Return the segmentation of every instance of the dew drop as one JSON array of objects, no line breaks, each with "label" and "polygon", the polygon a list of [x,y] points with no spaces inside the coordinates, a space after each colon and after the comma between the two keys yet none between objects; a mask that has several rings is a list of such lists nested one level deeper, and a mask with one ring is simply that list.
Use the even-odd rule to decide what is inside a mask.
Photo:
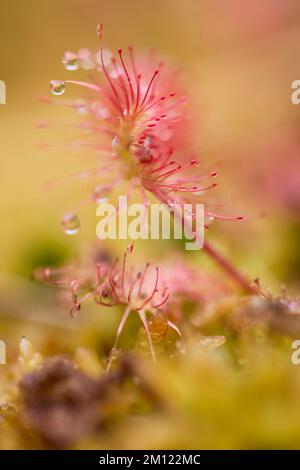
[{"label": "dew drop", "polygon": [[73,235],[77,233],[79,229],[80,225],[80,221],[78,216],[74,213],[70,212],[72,213],[65,214],[63,218],[62,219],[61,224],[64,232],[69,235]]},{"label": "dew drop", "polygon": [[159,310],[152,315],[152,316],[148,323],[148,328],[151,335],[152,340],[155,341],[160,341],[166,334],[168,330],[168,321],[165,313]]},{"label": "dew drop", "polygon": [[108,189],[107,187],[100,185],[98,185],[93,189],[92,194],[92,199],[98,204],[104,203],[107,201],[107,197]]},{"label": "dew drop", "polygon": [[149,135],[148,134],[144,141],[144,145],[143,143],[145,149],[149,149],[150,148],[152,144],[154,139],[153,140],[153,136]]},{"label": "dew drop", "polygon": [[84,48],[83,48],[78,51],[78,63],[81,68],[85,70],[91,70],[95,68],[95,64],[88,49]]},{"label": "dew drop", "polygon": [[52,93],[53,94],[57,96],[62,95],[65,91],[65,82],[60,80],[54,80],[50,81],[50,89]]},{"label": "dew drop", "polygon": [[76,103],[75,107],[79,115],[85,115],[88,111],[87,105],[85,101],[80,101],[80,100]]},{"label": "dew drop", "polygon": [[171,199],[167,201],[168,206],[171,208],[176,207],[178,206],[178,202],[173,199]]},{"label": "dew drop", "polygon": [[212,215],[207,215],[206,219],[206,223],[207,225],[211,225],[215,220],[215,217]]},{"label": "dew drop", "polygon": [[120,356],[121,352],[120,350],[114,347],[113,347],[109,355],[109,365],[110,365],[116,362]]},{"label": "dew drop", "polygon": [[[113,55],[111,51],[106,49],[103,49],[102,53],[102,57],[104,65],[106,67],[110,65],[113,57]],[[96,54],[96,63],[102,68],[101,52],[100,54],[100,52]]]},{"label": "dew drop", "polygon": [[110,114],[110,112],[108,108],[103,107],[101,108],[97,111],[96,117],[97,115],[97,118],[101,119],[105,119],[109,118]]},{"label": "dew drop", "polygon": [[67,70],[72,71],[78,70],[79,67],[78,58],[77,54],[68,51],[65,54],[62,62]]},{"label": "dew drop", "polygon": [[109,71],[110,78],[115,79],[119,79],[117,78],[123,75],[123,69],[121,67],[117,67]]},{"label": "dew drop", "polygon": [[184,214],[184,216],[188,219],[193,219],[195,216],[194,211],[191,209],[185,209]]},{"label": "dew drop", "polygon": [[114,136],[112,140],[112,149],[114,153],[115,153],[119,144],[119,140],[117,136]]}]

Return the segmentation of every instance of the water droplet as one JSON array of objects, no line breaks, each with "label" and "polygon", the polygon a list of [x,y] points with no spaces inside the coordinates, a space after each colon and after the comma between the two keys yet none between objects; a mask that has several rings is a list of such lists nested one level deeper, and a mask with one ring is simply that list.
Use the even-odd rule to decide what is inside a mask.
[{"label": "water droplet", "polygon": [[50,89],[53,94],[57,96],[62,95],[65,91],[65,82],[60,80],[52,80],[50,83]]},{"label": "water droplet", "polygon": [[185,209],[184,212],[184,217],[188,219],[193,219],[195,216],[193,209]]},{"label": "water droplet", "polygon": [[172,199],[171,199],[167,201],[168,206],[172,208],[172,207],[176,207],[178,206],[178,202]]},{"label": "water droplet", "polygon": [[92,198],[95,202],[99,204],[104,203],[107,201],[107,197],[108,189],[107,187],[100,185],[98,185],[93,189],[92,194]]},{"label": "water droplet", "polygon": [[[113,55],[111,51],[103,48],[102,55],[103,62],[106,67],[110,65],[113,57]],[[101,56],[100,52],[96,54],[96,58],[95,59],[98,65],[102,67],[102,63]]]},{"label": "water droplet", "polygon": [[166,334],[168,330],[168,322],[166,314],[163,311],[159,310],[158,311],[154,313],[148,323],[149,332],[150,332],[152,340],[155,341],[160,341]]},{"label": "water droplet", "polygon": [[118,79],[119,76],[123,76],[124,73],[122,68],[120,67],[116,67],[109,71],[109,74],[112,79]]},{"label": "water droplet", "polygon": [[206,223],[207,225],[211,225],[215,220],[215,217],[212,215],[207,215],[206,219]]},{"label": "water droplet", "polygon": [[78,53],[78,57],[80,60],[84,60],[89,58],[90,57],[90,53],[88,49],[86,48],[82,48],[80,49],[79,49]]},{"label": "water droplet", "polygon": [[65,54],[62,62],[67,70],[72,71],[78,70],[79,67],[78,58],[77,54],[68,51]]},{"label": "water droplet", "polygon": [[102,119],[106,119],[110,116],[110,112],[108,108],[103,107],[101,108],[97,111],[96,117],[97,115],[97,118]]},{"label": "water droplet", "polygon": [[114,347],[113,347],[110,352],[109,357],[109,363],[110,365],[116,362],[120,356],[121,352],[120,350]]},{"label": "water droplet", "polygon": [[114,153],[115,153],[119,144],[119,140],[117,136],[114,136],[112,140],[112,149]]},{"label": "water droplet", "polygon": [[83,115],[87,113],[88,111],[87,105],[85,101],[81,101],[79,100],[76,104],[75,106],[78,113],[78,114]]},{"label": "water droplet", "polygon": [[69,235],[73,235],[77,233],[79,229],[80,225],[80,221],[78,216],[74,213],[67,213],[69,214],[65,214],[61,222],[61,224],[65,233]]},{"label": "water droplet", "polygon": [[143,143],[145,149],[146,149],[150,148],[152,144],[154,139],[152,135],[147,135],[147,136],[144,141],[144,145]]}]

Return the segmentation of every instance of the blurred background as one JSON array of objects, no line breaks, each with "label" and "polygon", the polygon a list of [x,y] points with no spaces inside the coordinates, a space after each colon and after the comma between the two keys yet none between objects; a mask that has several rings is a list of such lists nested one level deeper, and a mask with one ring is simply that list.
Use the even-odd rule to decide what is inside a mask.
[{"label": "blurred background", "polygon": [[[194,138],[198,155],[206,168],[216,168],[219,173],[218,199],[221,210],[245,216],[244,222],[215,222],[206,235],[227,257],[252,279],[259,277],[263,287],[278,295],[282,284],[287,284],[290,296],[299,296],[300,268],[300,134],[300,107],[291,103],[292,82],[300,78],[300,4],[298,0],[163,0],[43,0],[11,1],[0,4],[0,79],[6,82],[7,104],[0,106],[1,197],[0,202],[1,229],[0,284],[0,338],[7,344],[7,364],[15,365],[20,337],[26,336],[44,356],[63,354],[76,355],[79,347],[90,350],[79,354],[85,370],[95,367],[97,375],[112,345],[122,309],[100,310],[91,301],[75,319],[69,319],[68,307],[60,302],[51,289],[32,280],[33,269],[42,266],[59,266],[87,252],[95,243],[95,206],[86,207],[80,212],[81,228],[76,236],[67,236],[61,229],[60,221],[63,214],[73,209],[87,196],[85,183],[67,181],[66,176],[93,166],[92,152],[71,148],[66,143],[79,139],[77,131],[61,126],[66,120],[76,121],[73,111],[40,102],[41,97],[50,96],[49,81],[53,79],[86,78],[82,71],[70,73],[61,65],[65,50],[77,51],[81,47],[97,49],[96,24],[102,22],[105,28],[105,47],[113,49],[132,45],[137,49],[154,49],[181,70],[194,118]],[[94,441],[77,445],[83,447],[198,448],[202,446],[212,448],[270,448],[299,447],[299,403],[300,375],[290,361],[290,338],[274,336],[271,349],[263,332],[254,333],[254,343],[248,338],[223,325],[223,317],[207,330],[209,335],[218,335],[207,344],[218,345],[228,340],[220,355],[202,356],[198,349],[203,339],[201,328],[203,304],[197,306],[199,331],[191,333],[189,324],[183,325],[193,346],[187,360],[173,361],[173,356],[164,355],[157,369],[150,364],[141,367],[149,374],[148,380],[171,406],[173,412],[159,413],[135,397],[131,389],[117,397],[113,410],[111,433],[95,437]],[[204,273],[209,272],[222,279],[222,272],[201,252],[184,252],[181,245],[173,242],[145,241],[136,244],[137,259],[163,263],[169,255],[181,254],[190,265]],[[12,426],[1,433],[0,448],[31,447],[18,434],[18,425],[12,420]],[[0,366],[0,404],[5,400],[14,378],[9,367]],[[121,348],[129,348],[140,334],[138,321],[131,319],[120,344]],[[113,254],[122,252],[125,245],[118,242],[107,243]],[[220,307],[230,317],[233,309],[230,298]],[[64,96],[81,97],[81,89],[70,88]],[[38,128],[41,121],[53,123],[49,128]],[[50,180],[57,180],[52,189],[44,184]],[[241,374],[241,364],[253,372]],[[199,289],[206,294],[206,287],[200,282]]]},{"label": "blurred background", "polygon": [[[1,222],[1,269],[0,314],[3,322],[1,336],[9,336],[14,351],[15,338],[27,333],[40,338],[40,328],[50,324],[60,333],[50,340],[66,345],[65,328],[80,329],[80,321],[71,324],[66,314],[53,315],[50,293],[29,280],[33,269],[41,265],[59,265],[95,241],[95,208],[85,210],[82,216],[82,228],[76,237],[67,237],[60,228],[60,217],[81,200],[84,189],[77,184],[61,183],[51,191],[45,190],[45,182],[63,177],[78,170],[90,167],[91,157],[88,152],[72,150],[63,144],[70,137],[76,138],[76,132],[60,128],[38,129],[35,125],[43,119],[60,122],[73,116],[70,111],[41,103],[39,97],[49,95],[49,80],[69,78],[61,60],[65,51],[86,47],[93,50],[97,47],[96,24],[101,21],[105,26],[105,43],[108,48],[126,47],[132,43],[137,49],[154,48],[182,70],[195,118],[195,139],[199,156],[206,164],[219,170],[219,199],[236,214],[243,214],[246,220],[242,223],[227,222],[214,224],[207,236],[252,278],[259,277],[263,285],[277,292],[282,283],[288,284],[291,293],[297,292],[300,276],[300,167],[299,163],[300,141],[299,133],[300,107],[291,103],[291,83],[300,77],[298,50],[300,42],[300,3],[296,0],[256,0],[245,2],[238,0],[154,0],[150,2],[143,0],[72,0],[29,0],[25,2],[12,0],[1,4],[0,25],[0,79],[7,83],[7,105],[0,106],[1,196],[0,200]],[[201,252],[193,255],[192,263],[209,270],[217,269]],[[157,241],[142,249],[155,258],[161,256],[163,249]],[[80,96],[80,90],[75,90],[73,96]],[[82,72],[75,72],[80,80]]]}]

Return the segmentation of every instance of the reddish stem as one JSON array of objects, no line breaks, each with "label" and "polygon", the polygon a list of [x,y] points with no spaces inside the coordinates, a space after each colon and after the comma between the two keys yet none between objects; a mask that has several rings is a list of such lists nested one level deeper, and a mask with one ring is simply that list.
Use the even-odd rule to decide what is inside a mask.
[{"label": "reddish stem", "polygon": [[[239,285],[246,293],[251,294],[257,294],[257,290],[254,285],[252,285],[249,279],[242,273],[226,258],[215,249],[211,244],[206,241],[204,241],[203,249],[207,255],[211,257],[223,270],[227,275]],[[163,203],[167,203],[167,199],[161,191],[157,190],[155,193],[156,197]],[[182,223],[181,214],[180,216],[176,210],[170,212],[177,219],[178,223]]]},{"label": "reddish stem", "polygon": [[250,294],[256,294],[257,292],[256,288],[251,283],[248,278],[237,269],[235,267],[230,261],[221,254],[209,243],[205,241],[203,246],[203,250],[226,272],[229,277],[230,277],[238,284],[242,287],[244,291]]}]

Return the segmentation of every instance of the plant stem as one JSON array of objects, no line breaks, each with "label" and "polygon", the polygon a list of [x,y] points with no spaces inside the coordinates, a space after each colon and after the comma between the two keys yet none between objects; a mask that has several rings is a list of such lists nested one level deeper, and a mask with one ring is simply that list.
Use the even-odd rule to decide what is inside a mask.
[{"label": "plant stem", "polygon": [[226,273],[230,277],[238,284],[242,287],[244,291],[250,294],[254,294],[257,293],[256,287],[252,285],[248,278],[235,267],[225,256],[220,253],[209,243],[205,240],[203,247],[203,249],[207,255],[211,257]]},{"label": "plant stem", "polygon": [[[257,294],[257,290],[254,285],[252,285],[249,279],[242,273],[223,255],[216,250],[211,244],[206,241],[204,241],[203,249],[205,253],[213,259],[231,279],[243,289],[243,291],[249,294]],[[182,214],[175,209],[172,209],[171,213],[178,223],[182,225]],[[161,191],[156,191],[155,195],[158,200],[163,203],[168,204],[165,196]],[[192,219],[191,224],[190,232],[192,233]]]}]

